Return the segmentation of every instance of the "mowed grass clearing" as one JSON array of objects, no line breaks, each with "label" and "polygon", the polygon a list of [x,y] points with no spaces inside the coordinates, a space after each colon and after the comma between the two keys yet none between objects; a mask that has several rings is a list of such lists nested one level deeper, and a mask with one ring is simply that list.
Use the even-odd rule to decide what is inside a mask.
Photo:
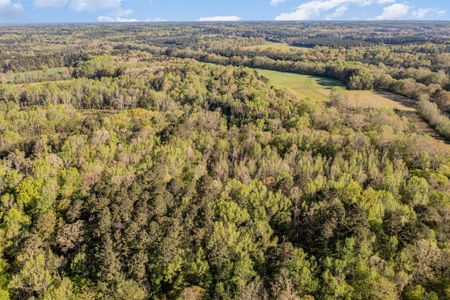
[{"label": "mowed grass clearing", "polygon": [[341,87],[343,86],[339,81],[331,79],[306,75],[260,69],[256,69],[258,73],[269,79],[270,84],[276,87],[288,89],[301,98],[310,98],[311,100],[324,101],[328,99],[332,89],[335,87]]},{"label": "mowed grass clearing", "polygon": [[[291,73],[259,69],[255,69],[262,75],[266,77],[273,86],[280,88],[285,88],[291,91],[300,98],[309,98],[315,101],[328,101],[330,95],[333,88],[338,87],[344,88],[343,84],[336,80],[327,78]],[[415,104],[413,100],[400,96],[385,92],[363,90],[351,91],[344,91],[348,100],[348,104],[355,107],[376,108],[389,108],[401,111],[415,111]]]}]

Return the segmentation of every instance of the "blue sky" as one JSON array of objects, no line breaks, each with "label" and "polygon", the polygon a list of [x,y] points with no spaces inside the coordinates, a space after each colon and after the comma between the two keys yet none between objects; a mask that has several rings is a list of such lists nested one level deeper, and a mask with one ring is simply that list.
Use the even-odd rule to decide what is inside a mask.
[{"label": "blue sky", "polygon": [[245,20],[450,20],[450,0],[303,0],[159,0],[0,0],[0,23],[29,23],[94,22],[181,21],[219,21],[226,20],[230,21]]}]

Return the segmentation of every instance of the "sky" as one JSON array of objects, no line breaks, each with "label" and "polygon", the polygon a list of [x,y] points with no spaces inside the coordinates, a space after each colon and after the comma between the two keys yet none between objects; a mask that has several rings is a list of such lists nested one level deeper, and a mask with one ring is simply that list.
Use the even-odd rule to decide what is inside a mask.
[{"label": "sky", "polygon": [[282,21],[293,20],[435,20],[450,20],[450,0],[62,0],[0,0],[0,23],[63,23],[108,22],[148,22],[171,21],[231,21],[274,20]]}]

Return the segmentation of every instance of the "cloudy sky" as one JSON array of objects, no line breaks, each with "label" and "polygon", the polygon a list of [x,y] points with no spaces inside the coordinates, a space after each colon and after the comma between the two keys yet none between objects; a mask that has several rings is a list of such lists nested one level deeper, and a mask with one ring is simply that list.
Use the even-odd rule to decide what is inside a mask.
[{"label": "cloudy sky", "polygon": [[150,21],[221,21],[258,20],[450,20],[450,0],[0,0],[0,23],[10,23],[95,22],[127,22]]}]

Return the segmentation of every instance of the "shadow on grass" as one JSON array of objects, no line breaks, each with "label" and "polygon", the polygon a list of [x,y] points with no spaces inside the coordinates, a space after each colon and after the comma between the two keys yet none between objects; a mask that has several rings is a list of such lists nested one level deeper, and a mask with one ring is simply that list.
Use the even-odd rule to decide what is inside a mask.
[{"label": "shadow on grass", "polygon": [[344,87],[344,86],[340,81],[333,79],[324,77],[308,76],[311,78],[315,79],[317,83],[318,84],[322,86],[326,89],[331,89],[335,87]]}]

